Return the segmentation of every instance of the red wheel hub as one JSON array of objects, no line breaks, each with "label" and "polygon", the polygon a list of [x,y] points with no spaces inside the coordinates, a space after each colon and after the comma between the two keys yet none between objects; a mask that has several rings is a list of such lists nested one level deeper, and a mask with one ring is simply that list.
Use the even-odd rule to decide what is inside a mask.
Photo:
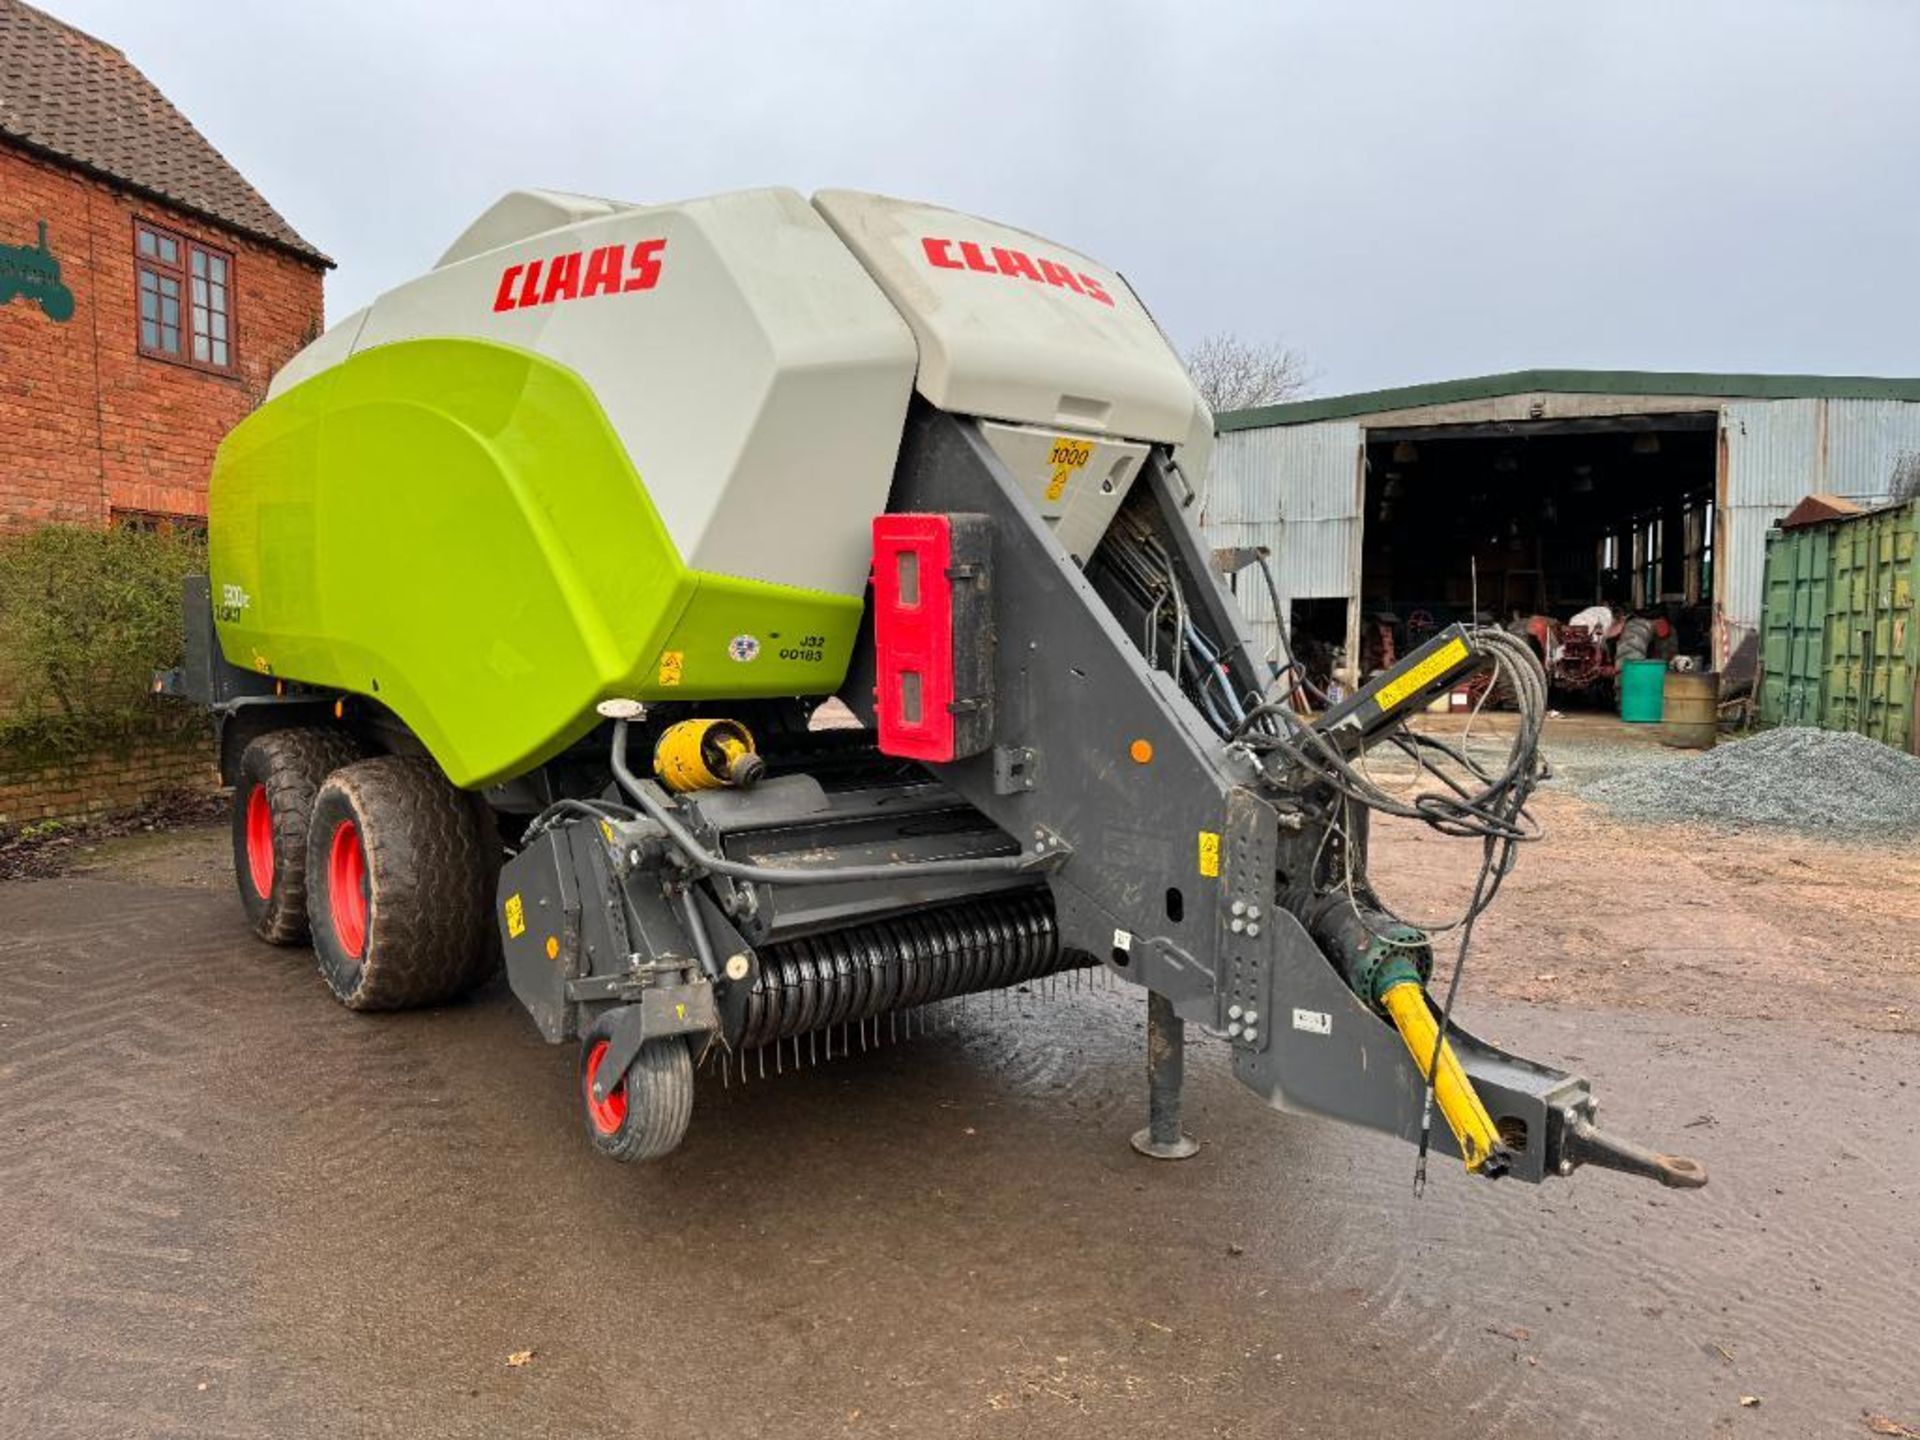
[{"label": "red wheel hub", "polygon": [[366,856],[356,825],[352,820],[342,820],[335,829],[330,844],[328,862],[328,900],[333,929],[340,945],[352,958],[361,959],[365,948],[369,909]]},{"label": "red wheel hub", "polygon": [[593,1092],[599,1070],[609,1048],[609,1042],[600,1039],[589,1051],[584,1081],[585,1101],[589,1117],[597,1132],[604,1135],[612,1135],[618,1132],[627,1117],[628,1109],[628,1097],[625,1080],[611,1090],[604,1100],[596,1099]]},{"label": "red wheel hub", "polygon": [[263,899],[270,898],[274,875],[274,852],[273,821],[270,805],[264,785],[255,784],[248,796],[245,819],[246,855],[249,877],[256,893]]}]

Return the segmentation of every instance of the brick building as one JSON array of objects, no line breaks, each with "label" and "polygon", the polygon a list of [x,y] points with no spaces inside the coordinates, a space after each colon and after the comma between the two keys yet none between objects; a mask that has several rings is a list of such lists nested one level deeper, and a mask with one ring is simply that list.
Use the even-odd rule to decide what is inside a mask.
[{"label": "brick building", "polygon": [[218,441],[262,399],[273,372],[322,329],[322,279],[332,262],[300,236],[118,50],[16,0],[0,0],[0,530],[45,523],[141,523],[204,516],[207,476]]}]

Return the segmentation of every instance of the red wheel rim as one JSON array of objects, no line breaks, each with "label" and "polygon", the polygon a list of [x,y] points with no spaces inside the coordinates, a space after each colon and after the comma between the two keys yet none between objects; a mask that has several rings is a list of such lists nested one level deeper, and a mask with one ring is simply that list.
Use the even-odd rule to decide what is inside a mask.
[{"label": "red wheel rim", "polygon": [[256,784],[248,796],[245,821],[247,865],[251,882],[257,894],[263,899],[270,897],[274,873],[274,857],[273,821],[270,804],[264,786]]},{"label": "red wheel rim", "polygon": [[625,1079],[611,1091],[603,1101],[595,1098],[593,1091],[599,1068],[609,1047],[609,1042],[602,1040],[595,1043],[588,1054],[584,1083],[586,1107],[592,1124],[598,1133],[609,1136],[618,1132],[627,1117],[628,1097]]},{"label": "red wheel rim", "polygon": [[367,866],[365,854],[356,825],[349,819],[336,826],[330,845],[328,864],[328,900],[336,939],[349,956],[359,960],[364,950],[368,923]]}]

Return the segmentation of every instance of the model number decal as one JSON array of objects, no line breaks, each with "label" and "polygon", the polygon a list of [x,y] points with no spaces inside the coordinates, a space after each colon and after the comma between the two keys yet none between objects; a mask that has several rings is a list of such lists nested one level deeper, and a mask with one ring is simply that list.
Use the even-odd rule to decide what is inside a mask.
[{"label": "model number decal", "polygon": [[641,239],[630,247],[619,243],[588,251],[578,250],[510,265],[500,274],[492,309],[499,312],[594,296],[653,289],[660,279],[666,238]]},{"label": "model number decal", "polygon": [[242,586],[235,584],[222,584],[221,589],[221,598],[216,618],[224,622],[233,622],[242,618],[251,605],[251,596]]},{"label": "model number decal", "polygon": [[781,660],[809,663],[822,662],[827,641],[825,635],[804,635],[791,644],[783,645],[777,654]]}]

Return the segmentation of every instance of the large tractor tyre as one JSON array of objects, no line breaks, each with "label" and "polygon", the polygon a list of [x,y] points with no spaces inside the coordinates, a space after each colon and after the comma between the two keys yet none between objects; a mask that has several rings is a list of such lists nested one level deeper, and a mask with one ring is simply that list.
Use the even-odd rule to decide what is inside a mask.
[{"label": "large tractor tyre", "polygon": [[332,771],[360,759],[364,752],[352,736],[343,730],[320,727],[296,727],[268,732],[253,739],[242,753],[233,793],[231,828],[236,881],[248,922],[259,937],[275,945],[296,945],[308,938],[306,850],[311,816],[316,795]]},{"label": "large tractor tyre", "polygon": [[465,991],[484,973],[494,945],[490,879],[498,867],[470,797],[456,790],[428,759],[382,755],[347,766],[331,775],[316,799],[307,844],[307,885],[312,936],[320,973],[340,1003],[355,1011],[392,1010],[443,1002]]},{"label": "large tractor tyre", "polygon": [[1616,646],[1615,657],[1617,666],[1631,660],[1642,660],[1648,658],[1650,644],[1654,635],[1654,626],[1652,620],[1636,617],[1626,621]]},{"label": "large tractor tyre", "polygon": [[610,1044],[611,1015],[604,1015],[592,1025],[581,1043],[579,1080],[586,1131],[597,1151],[624,1164],[663,1158],[679,1146],[690,1122],[693,1093],[693,1060],[684,1036],[654,1038],[641,1047],[628,1072],[604,1099],[596,1099],[592,1091]]}]

